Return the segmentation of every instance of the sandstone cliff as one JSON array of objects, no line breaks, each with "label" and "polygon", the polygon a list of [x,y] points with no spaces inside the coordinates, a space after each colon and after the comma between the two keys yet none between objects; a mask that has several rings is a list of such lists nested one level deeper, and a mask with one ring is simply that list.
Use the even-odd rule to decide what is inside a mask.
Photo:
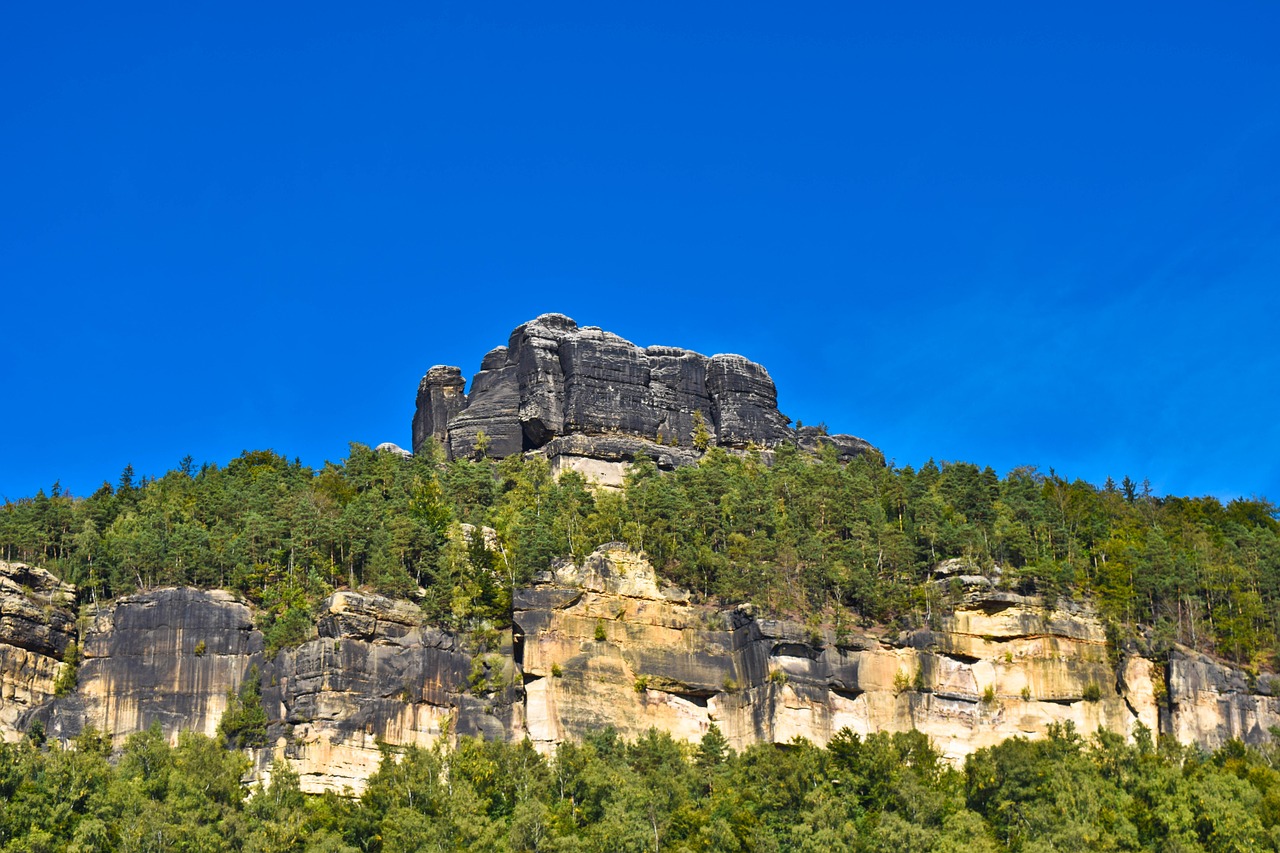
[{"label": "sandstone cliff", "polygon": [[71,607],[75,597],[75,587],[61,582],[45,570],[23,564],[0,561],[0,733],[9,741],[20,738],[19,720],[27,711],[53,698],[59,676],[66,667],[62,662],[68,645],[75,637],[75,618]]},{"label": "sandstone cliff", "polygon": [[803,736],[821,745],[844,726],[857,732],[921,730],[953,761],[1011,736],[1042,737],[1051,723],[1071,721],[1084,733],[1102,728],[1127,736],[1139,725],[1212,748],[1233,737],[1260,743],[1280,721],[1280,703],[1269,677],[1257,678],[1181,648],[1158,664],[1131,651],[1109,650],[1101,623],[1088,609],[1056,609],[1041,600],[975,587],[930,630],[888,635],[827,630],[758,617],[749,606],[719,608],[693,603],[686,592],[661,585],[643,556],[606,545],[578,564],[560,563],[515,596],[514,632],[485,636],[459,635],[424,624],[416,605],[372,595],[339,590],[324,603],[314,639],[267,660],[249,608],[226,593],[165,588],[123,598],[81,618],[83,657],[74,691],[54,697],[60,657],[75,631],[69,588],[37,569],[0,563],[0,730],[12,741],[39,719],[50,736],[68,740],[89,723],[119,739],[156,723],[171,737],[188,730],[214,734],[231,692],[253,664],[260,667],[269,744],[255,754],[259,773],[280,757],[294,765],[308,791],[360,789],[381,760],[379,743],[426,745],[460,735],[531,740],[543,750],[608,724],[632,738],[653,725],[692,741],[716,725],[736,747]]},{"label": "sandstone cliff", "polygon": [[707,356],[680,348],[661,346],[642,348],[614,334],[595,327],[581,327],[566,316],[547,313],[514,329],[508,342],[486,354],[467,394],[459,367],[433,366],[420,381],[412,430],[414,453],[428,440],[440,440],[450,458],[473,457],[482,441],[489,456],[500,457],[536,450],[546,453],[556,471],[570,467],[606,484],[619,483],[626,464],[645,454],[666,469],[697,460],[694,435],[698,419],[707,427],[709,442],[730,448],[771,447],[790,442],[812,450],[830,443],[843,458],[877,452],[866,442],[851,435],[827,436],[815,428],[792,430],[789,419],[778,410],[776,387],[764,367],[736,355]]}]

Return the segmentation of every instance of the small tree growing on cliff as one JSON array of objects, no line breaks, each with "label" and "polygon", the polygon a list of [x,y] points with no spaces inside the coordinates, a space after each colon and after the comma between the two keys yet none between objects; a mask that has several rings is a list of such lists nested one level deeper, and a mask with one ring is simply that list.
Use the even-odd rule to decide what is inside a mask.
[{"label": "small tree growing on cliff", "polygon": [[240,685],[238,692],[228,691],[228,706],[218,726],[218,733],[228,748],[239,749],[264,746],[267,741],[267,717],[262,705],[260,674],[257,665],[252,665]]},{"label": "small tree growing on cliff", "polygon": [[710,447],[712,436],[706,424],[704,416],[700,410],[694,410],[692,417],[693,422],[692,441],[694,446],[699,452],[704,452]]}]

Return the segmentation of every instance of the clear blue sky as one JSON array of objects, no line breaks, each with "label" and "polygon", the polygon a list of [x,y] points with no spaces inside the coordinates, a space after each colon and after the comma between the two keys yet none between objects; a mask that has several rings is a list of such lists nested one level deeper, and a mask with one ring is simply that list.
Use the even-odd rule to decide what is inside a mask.
[{"label": "clear blue sky", "polygon": [[788,416],[868,438],[901,466],[936,458],[1008,468],[1028,464],[1098,483],[1128,475],[1166,494],[1280,497],[1280,335],[1280,6],[1270,2],[1122,4],[640,4],[420,3],[138,4],[10,4],[0,31],[0,260],[5,355],[0,360],[0,495],[18,499],[55,482],[84,495],[132,462],[139,475],[160,475],[186,455],[221,464],[247,448],[270,448],[313,465],[346,456],[347,441],[408,443],[416,382],[432,363],[458,364],[468,376],[519,321],[555,310],[637,341],[742,353],[770,368]]}]

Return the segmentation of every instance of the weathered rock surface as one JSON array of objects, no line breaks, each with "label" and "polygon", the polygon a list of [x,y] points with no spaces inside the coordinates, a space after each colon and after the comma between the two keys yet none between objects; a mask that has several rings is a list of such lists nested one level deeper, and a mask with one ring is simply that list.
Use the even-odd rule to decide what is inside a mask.
[{"label": "weathered rock surface", "polygon": [[172,739],[183,730],[213,736],[228,703],[228,691],[235,691],[252,663],[262,663],[263,637],[254,627],[250,609],[227,592],[171,588],[124,597],[90,615],[83,633],[77,692],[37,712],[52,737],[72,738],[88,724],[118,739],[156,724]]},{"label": "weathered rock surface", "polygon": [[64,667],[62,662],[67,646],[75,637],[75,620],[71,605],[75,596],[75,587],[61,582],[45,570],[24,564],[0,561],[0,732],[6,741],[20,737],[19,720],[28,711],[53,698],[58,677]]},{"label": "weathered rock surface", "polygon": [[412,428],[413,447],[417,448],[430,438],[443,442],[447,440],[447,423],[466,406],[465,383],[460,370],[456,367],[436,366],[428,370],[420,382]]},{"label": "weathered rock surface", "polygon": [[1266,677],[1253,686],[1246,673],[1180,646],[1171,653],[1168,666],[1168,691],[1174,699],[1169,708],[1169,732],[1182,743],[1200,743],[1209,748],[1216,748],[1232,738],[1255,744],[1270,741],[1273,727],[1280,726],[1280,698],[1273,694],[1273,677]]},{"label": "weathered rock surface", "polygon": [[872,636],[817,637],[798,624],[755,619],[746,607],[717,611],[691,605],[685,592],[660,588],[648,564],[623,550],[605,547],[578,567],[560,566],[517,596],[515,620],[522,637],[528,733],[536,743],[551,745],[610,723],[631,738],[653,725],[692,740],[716,724],[735,746],[802,736],[821,744],[845,726],[857,732],[922,730],[953,760],[1015,735],[1043,736],[1050,724],[1071,721],[1083,732],[1102,727],[1128,736],[1137,722],[1151,725],[1156,719],[1149,664],[1126,666],[1125,696],[1107,659],[1105,632],[1095,616],[1047,609],[1042,601],[1015,596],[974,599],[943,620],[939,631],[920,631],[896,645]]},{"label": "weathered rock surface", "polygon": [[20,701],[5,700],[5,735],[12,739],[38,718],[51,736],[68,741],[89,725],[113,735],[117,742],[156,723],[171,742],[184,730],[213,736],[233,694],[252,666],[259,666],[263,705],[269,720],[269,747],[257,751],[257,768],[264,773],[275,756],[288,759],[300,775],[304,791],[360,789],[382,760],[378,743],[429,745],[445,733],[499,738],[520,736],[523,714],[509,632],[492,651],[466,646],[457,636],[422,624],[420,608],[408,602],[343,591],[327,599],[316,639],[265,660],[262,634],[254,627],[249,608],[224,592],[165,588],[120,599],[90,619],[84,637],[78,689],[69,696],[53,699],[52,678],[61,664],[54,661],[48,688]]},{"label": "weathered rock surface", "polygon": [[816,431],[792,430],[789,419],[778,410],[776,388],[766,369],[738,355],[705,356],[679,347],[652,346],[643,348],[598,327],[581,327],[564,315],[545,314],[514,329],[507,344],[487,354],[465,395],[459,368],[433,366],[420,383],[413,425],[414,453],[431,437],[442,442],[450,458],[472,457],[481,449],[492,458],[535,450],[544,452],[558,469],[573,468],[607,484],[620,480],[625,465],[641,450],[659,461],[659,466],[689,464],[700,455],[693,450],[697,418],[702,418],[711,443],[730,448],[771,447],[790,442],[808,448],[831,443],[843,459],[877,451],[868,443],[852,436],[817,436]]},{"label": "weathered rock surface", "polygon": [[[39,570],[0,563],[0,730],[10,741],[39,719],[52,737],[71,739],[89,723],[120,740],[155,723],[172,739],[182,730],[214,735],[228,700],[252,665],[260,667],[263,706],[269,719],[268,746],[256,752],[257,772],[266,774],[274,757],[291,762],[307,791],[361,789],[382,759],[379,743],[428,745],[460,735],[533,740],[542,750],[610,724],[631,738],[654,726],[691,741],[717,725],[735,747],[802,736],[821,744],[845,726],[856,732],[921,730],[953,761],[1014,735],[1041,737],[1052,723],[1072,722],[1083,733],[1101,728],[1128,736],[1138,725],[1212,748],[1233,737],[1260,743],[1280,721],[1279,685],[1268,675],[1252,681],[1245,673],[1182,648],[1159,666],[1128,648],[1109,654],[1103,625],[1087,608],[1064,609],[975,582],[951,614],[935,618],[932,628],[891,636],[824,632],[794,622],[759,618],[749,605],[722,609],[694,603],[687,592],[662,584],[643,557],[617,544],[604,546],[578,564],[559,563],[514,597],[514,632],[477,641],[425,624],[416,604],[355,592],[337,591],[324,603],[315,639],[267,659],[249,608],[224,592],[168,588],[122,598],[81,618],[82,661],[76,691],[54,698],[60,655],[75,634],[69,589]],[[963,564],[937,571],[966,585]]]},{"label": "weathered rock surface", "polygon": [[470,735],[494,739],[518,737],[524,723],[509,632],[492,652],[465,646],[456,635],[423,625],[419,608],[409,603],[355,592],[337,592],[327,600],[317,639],[296,648],[282,651],[265,669],[263,703],[272,722],[273,755],[288,759],[301,777],[303,790],[314,792],[350,788],[358,793],[381,760],[380,743],[428,746],[443,736]]}]

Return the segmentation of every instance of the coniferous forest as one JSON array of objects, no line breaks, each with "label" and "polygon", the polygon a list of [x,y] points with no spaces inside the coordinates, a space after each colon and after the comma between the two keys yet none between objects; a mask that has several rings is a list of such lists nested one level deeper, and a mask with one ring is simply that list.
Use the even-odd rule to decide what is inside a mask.
[{"label": "coniferous forest", "polygon": [[[661,575],[707,602],[753,602],[762,610],[826,623],[836,630],[913,627],[946,610],[952,590],[931,580],[940,561],[959,558],[1004,589],[1093,603],[1116,641],[1133,641],[1155,658],[1178,643],[1225,658],[1252,672],[1275,669],[1280,631],[1280,523],[1269,501],[1158,496],[1128,478],[1098,486],[1025,467],[1002,476],[969,463],[928,463],[916,470],[865,457],[846,464],[780,447],[771,461],[712,448],[698,465],[663,474],[644,459],[631,468],[623,491],[593,490],[573,472],[554,478],[541,459],[444,461],[428,452],[409,458],[352,444],[349,459],[314,470],[269,451],[247,452],[223,466],[185,461],[162,477],[139,477],[130,468],[89,496],[66,495],[58,486],[0,509],[0,558],[43,566],[78,587],[82,604],[169,584],[227,588],[255,603],[269,652],[309,638],[316,604],[337,587],[356,587],[418,600],[430,620],[462,632],[509,626],[512,591],[556,559],[582,557],[604,542],[621,541],[646,552]],[[656,732],[629,744],[607,731],[543,759],[527,745],[461,741],[456,748],[396,750],[359,798],[304,797],[289,770],[279,765],[265,788],[244,789],[245,758],[225,743],[191,735],[172,748],[155,731],[134,735],[116,756],[101,736],[89,731],[69,750],[45,742],[38,728],[22,742],[0,747],[0,849],[9,850],[1095,850],[1251,850],[1280,848],[1280,752],[1232,743],[1213,754],[1175,744],[1058,729],[1044,742],[1012,740],[974,754],[961,770],[945,764],[920,734],[839,736],[825,749],[801,742],[731,753],[716,730],[692,747]],[[463,524],[494,528],[499,548],[486,545]]]}]

